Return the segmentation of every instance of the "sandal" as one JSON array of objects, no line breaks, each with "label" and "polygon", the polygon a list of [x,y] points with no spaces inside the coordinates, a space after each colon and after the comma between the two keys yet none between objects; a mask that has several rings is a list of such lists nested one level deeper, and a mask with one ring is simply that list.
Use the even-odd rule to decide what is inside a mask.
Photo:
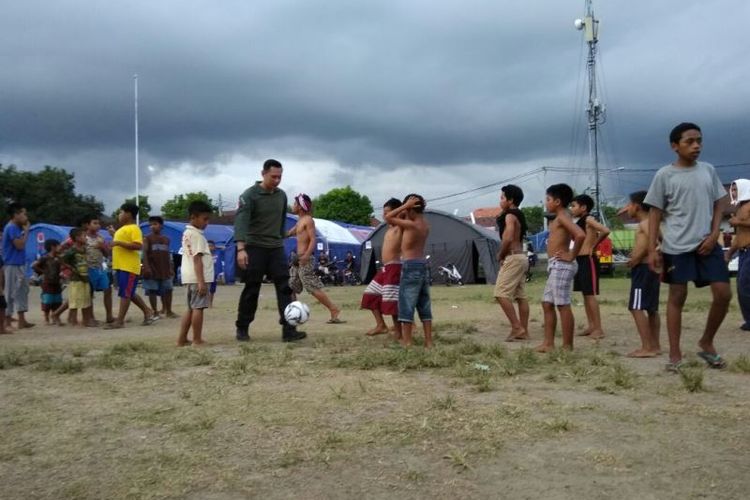
[{"label": "sandal", "polygon": [[697,353],[698,356],[705,361],[710,368],[715,369],[722,369],[726,368],[727,364],[719,354],[716,354],[705,351],[702,351]]},{"label": "sandal", "polygon": [[681,369],[683,368],[685,364],[683,361],[684,360],[680,360],[676,362],[670,362],[666,364],[665,369],[667,372],[674,373],[680,373]]},{"label": "sandal", "polygon": [[337,318],[332,318],[327,321],[327,324],[343,324],[347,322]]}]

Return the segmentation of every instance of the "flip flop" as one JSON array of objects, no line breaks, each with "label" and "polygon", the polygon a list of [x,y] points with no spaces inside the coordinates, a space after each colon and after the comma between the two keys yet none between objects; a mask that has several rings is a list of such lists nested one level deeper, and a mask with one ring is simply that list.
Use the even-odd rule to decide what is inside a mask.
[{"label": "flip flop", "polygon": [[142,323],[140,324],[143,326],[148,326],[160,319],[158,316],[151,316],[151,317],[144,319]]},{"label": "flip flop", "polygon": [[696,354],[705,361],[710,368],[717,369],[721,369],[726,368],[727,364],[721,357],[719,354],[716,354],[705,351],[701,351]]},{"label": "flip flop", "polygon": [[681,369],[683,368],[684,364],[683,360],[679,360],[681,361],[674,362],[670,362],[666,364],[665,369],[667,372],[676,373],[680,373]]},{"label": "flip flop", "polygon": [[327,321],[327,324],[343,324],[347,322],[337,318],[332,318]]}]

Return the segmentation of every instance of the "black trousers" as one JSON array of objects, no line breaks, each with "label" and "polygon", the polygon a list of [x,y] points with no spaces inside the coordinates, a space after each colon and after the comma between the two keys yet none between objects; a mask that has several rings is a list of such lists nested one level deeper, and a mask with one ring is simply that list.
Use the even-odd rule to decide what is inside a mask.
[{"label": "black trousers", "polygon": [[292,290],[289,285],[289,273],[287,260],[283,247],[275,248],[268,248],[245,246],[248,258],[248,266],[243,273],[244,288],[239,301],[236,328],[247,329],[254,319],[263,278],[267,275],[273,282],[275,286],[279,316],[279,323],[284,326],[284,330],[292,327],[285,322],[284,315],[284,310],[292,300]]}]

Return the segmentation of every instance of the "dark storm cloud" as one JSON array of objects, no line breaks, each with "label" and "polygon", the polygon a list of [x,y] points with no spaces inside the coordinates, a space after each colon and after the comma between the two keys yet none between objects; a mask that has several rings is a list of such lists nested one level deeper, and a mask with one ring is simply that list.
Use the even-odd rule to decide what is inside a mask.
[{"label": "dark storm cloud", "polygon": [[[585,133],[573,134],[574,126],[582,130],[583,104],[575,98],[582,90],[581,34],[573,29],[571,20],[582,15],[583,1],[470,2],[386,1],[375,2],[281,0],[264,2],[72,2],[16,2],[3,7],[4,29],[0,60],[4,74],[0,99],[0,161],[37,169],[42,161],[76,170],[80,185],[115,192],[132,174],[132,74],[139,73],[142,163],[165,167],[186,163],[199,166],[197,173],[213,172],[221,155],[267,151],[269,145],[279,145],[278,157],[292,151],[298,156],[329,158],[345,167],[421,165],[458,168],[469,163],[509,164],[553,157],[576,165],[586,160]],[[741,63],[750,44],[742,21],[750,18],[747,4],[738,0],[712,3],[674,1],[596,2],[597,13],[602,19],[602,86],[609,109],[605,149],[612,166],[656,166],[671,159],[665,136],[673,124],[689,118],[703,124],[707,137],[707,158],[718,164],[749,160],[743,146],[750,104],[747,66]]]}]

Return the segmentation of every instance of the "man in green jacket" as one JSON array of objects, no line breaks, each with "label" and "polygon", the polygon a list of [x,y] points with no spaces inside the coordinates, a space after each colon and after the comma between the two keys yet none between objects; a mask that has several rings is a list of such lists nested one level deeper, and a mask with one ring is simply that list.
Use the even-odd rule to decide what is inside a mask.
[{"label": "man in green jacket", "polygon": [[289,274],[287,260],[284,253],[283,240],[286,234],[285,227],[287,204],[287,195],[278,187],[281,181],[283,170],[282,164],[276,160],[270,159],[264,162],[262,173],[262,181],[258,181],[241,195],[234,227],[237,246],[237,263],[243,274],[244,288],[240,296],[236,326],[236,337],[238,341],[249,341],[249,325],[254,320],[261,286],[264,275],[272,279],[275,285],[280,324],[282,325],[282,341],[289,342],[300,340],[306,337],[306,333],[298,330],[284,320],[284,310],[292,300],[292,291],[289,285]]}]

